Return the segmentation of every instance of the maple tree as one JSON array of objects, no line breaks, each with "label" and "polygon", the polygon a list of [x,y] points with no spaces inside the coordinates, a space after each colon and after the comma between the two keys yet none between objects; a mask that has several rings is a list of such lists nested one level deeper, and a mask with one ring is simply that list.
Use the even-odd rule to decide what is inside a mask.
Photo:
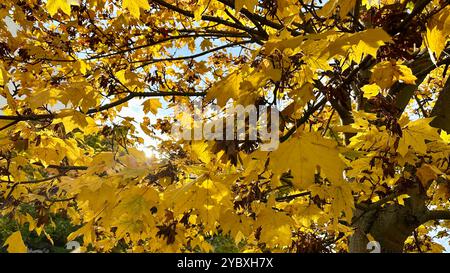
[{"label": "maple tree", "polygon": [[[81,241],[83,251],[110,252],[119,244],[128,252],[171,252],[214,251],[210,237],[227,236],[244,252],[366,252],[368,241],[378,241],[383,252],[440,252],[445,249],[434,238],[448,239],[450,212],[449,158],[450,154],[450,82],[448,78],[450,26],[450,7],[445,0],[246,0],[8,0],[0,2],[0,84],[1,88],[0,141],[0,215],[14,221],[18,228],[1,244],[11,252],[27,252],[21,228],[53,240],[45,228],[54,225],[54,215],[63,215],[77,228],[66,239]],[[181,105],[190,108],[199,100],[205,105],[266,105],[277,109],[280,115],[278,130],[281,145],[274,151],[260,151],[261,141],[205,140],[176,140],[171,137],[171,127],[180,117],[170,111]],[[149,159],[141,150],[148,137],[157,141],[157,155]],[[142,121],[121,111],[136,105],[146,115]]]}]

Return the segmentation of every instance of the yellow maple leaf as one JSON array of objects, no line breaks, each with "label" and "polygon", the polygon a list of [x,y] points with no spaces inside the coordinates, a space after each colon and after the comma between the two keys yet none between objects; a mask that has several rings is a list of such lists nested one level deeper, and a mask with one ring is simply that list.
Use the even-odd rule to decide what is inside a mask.
[{"label": "yellow maple leaf", "polygon": [[122,70],[115,72],[114,75],[120,83],[124,84],[127,83],[127,80],[125,75],[126,71],[127,70]]},{"label": "yellow maple leaf", "polygon": [[4,85],[8,80],[7,77],[8,79],[7,75],[8,77],[7,71],[2,67],[0,67],[0,85]]},{"label": "yellow maple leaf", "polygon": [[17,102],[13,97],[10,92],[8,86],[5,86],[3,92],[0,92],[1,95],[5,97],[6,97],[7,103],[10,109],[12,110],[16,110],[17,108]]},{"label": "yellow maple leaf", "polygon": [[380,7],[386,5],[390,5],[395,4],[402,3],[406,0],[363,0],[362,3],[364,5],[369,9],[372,7]]},{"label": "yellow maple leaf", "polygon": [[208,151],[208,143],[206,142],[196,141],[191,144],[191,149],[193,157],[200,160],[205,163],[209,163],[211,160],[211,155]]},{"label": "yellow maple leaf", "polygon": [[351,220],[353,216],[354,203],[351,189],[348,184],[342,183],[338,183],[338,186],[333,186],[330,190],[331,195],[333,198],[333,202],[331,206],[331,212],[336,218],[340,217],[342,212],[347,220]]},{"label": "yellow maple leaf", "polygon": [[243,80],[241,73],[235,72],[229,75],[218,82],[209,90],[205,98],[206,101],[210,101],[216,99],[217,99],[217,104],[222,107],[227,103],[229,99],[238,99],[240,92],[240,85]]},{"label": "yellow maple leaf", "polygon": [[198,214],[198,219],[202,221],[207,225],[211,226],[220,218],[220,208],[231,205],[231,200],[229,199],[230,191],[229,187],[220,181],[214,181],[202,175],[199,179],[192,181],[186,183],[180,187],[172,186],[165,191],[163,200],[169,207],[173,207],[173,211],[176,213],[183,213],[194,208]]},{"label": "yellow maple leaf", "polygon": [[366,85],[361,88],[364,94],[362,95],[366,98],[369,98],[377,96],[380,93],[381,89],[377,84],[372,84],[370,85]]},{"label": "yellow maple leaf", "polygon": [[123,0],[122,4],[122,8],[127,9],[129,10],[130,14],[134,17],[138,19],[140,16],[140,10],[141,8],[145,10],[151,9],[150,8],[150,4],[149,6],[148,0]]},{"label": "yellow maple leaf", "polygon": [[149,113],[150,112],[156,115],[158,113],[158,109],[161,108],[162,105],[160,100],[158,99],[148,99],[141,105],[145,106],[143,108],[145,114]]},{"label": "yellow maple leaf", "polygon": [[436,179],[441,172],[439,169],[433,166],[428,164],[424,164],[424,165],[417,169],[416,174],[424,188],[428,188],[428,187],[432,181]]},{"label": "yellow maple leaf", "polygon": [[237,14],[244,6],[250,11],[253,11],[255,7],[258,3],[258,0],[236,0],[235,3],[235,9]]},{"label": "yellow maple leaf", "polygon": [[302,133],[299,138],[293,138],[281,144],[278,150],[274,151],[271,156],[270,166],[275,174],[282,174],[290,169],[294,178],[293,182],[297,187],[302,188],[306,187],[314,183],[315,174],[318,170],[333,182],[339,182],[343,180],[343,172],[345,164],[341,159],[335,142],[324,138],[319,134],[311,132]]},{"label": "yellow maple leaf", "polygon": [[211,49],[213,46],[213,44],[210,39],[205,39],[201,42],[200,46],[201,50],[205,51]]},{"label": "yellow maple leaf", "polygon": [[427,29],[424,41],[429,51],[432,60],[436,63],[439,58],[444,50],[447,42],[450,38],[450,6],[447,7],[435,15],[431,18],[427,25]]},{"label": "yellow maple leaf", "polygon": [[60,8],[65,14],[70,15],[71,11],[71,5],[79,5],[79,0],[48,0],[46,6],[47,11],[49,12],[51,16],[53,16],[57,13]]},{"label": "yellow maple leaf", "polygon": [[330,56],[340,55],[355,61],[359,63],[364,56],[370,55],[376,58],[378,49],[382,46],[387,42],[391,41],[391,37],[386,31],[381,28],[374,28],[372,29],[368,29],[364,31],[352,34],[346,34],[341,36],[334,41],[327,49],[329,52]]},{"label": "yellow maple leaf", "polygon": [[79,59],[75,65],[75,67],[79,70],[81,74],[86,75],[88,67],[87,63],[83,60]]},{"label": "yellow maple leaf", "polygon": [[442,130],[440,135],[442,139],[445,143],[450,144],[450,134],[443,130]]},{"label": "yellow maple leaf", "polygon": [[359,40],[356,47],[354,47],[354,55],[358,57],[363,55],[370,55],[376,58],[378,49],[382,46],[387,42],[391,41],[391,37],[386,31],[381,28],[375,28],[373,29],[369,29],[365,31],[358,33],[352,35],[353,39]]},{"label": "yellow maple leaf", "polygon": [[82,227],[75,231],[70,234],[69,235],[67,238],[68,241],[72,241],[78,237],[83,236],[83,241],[84,245],[87,245],[95,240],[95,233],[93,223],[93,221],[91,221],[87,223]]},{"label": "yellow maple leaf", "polygon": [[396,67],[397,67],[399,73],[398,80],[399,81],[406,84],[410,84],[412,85],[416,83],[417,77],[413,75],[413,74],[412,70],[408,67],[404,65],[397,63]]},{"label": "yellow maple leaf", "polygon": [[144,117],[142,123],[140,123],[140,127],[144,133],[150,136],[154,134],[153,133],[149,128],[151,124],[150,123],[150,119],[148,117]]},{"label": "yellow maple leaf", "polygon": [[52,124],[56,124],[61,123],[64,125],[66,133],[72,132],[74,129],[79,128],[81,129],[93,124],[95,125],[95,121],[91,118],[77,111],[71,110],[63,110],[58,116],[52,123]]},{"label": "yellow maple leaf", "polygon": [[20,231],[17,231],[13,233],[6,239],[4,246],[8,245],[7,251],[10,253],[25,253],[27,252],[27,248],[23,241]]},{"label": "yellow maple leaf", "polygon": [[139,188],[135,187],[121,193],[120,197],[121,203],[115,208],[115,212],[118,216],[127,215],[129,219],[133,219],[134,221],[141,220],[150,225],[153,221],[150,211],[152,207],[156,206],[159,201],[159,196],[157,191],[151,187],[147,187]]},{"label": "yellow maple leaf", "polygon": [[252,225],[253,219],[251,219],[242,215],[237,214],[233,209],[223,209],[220,213],[220,224],[222,229],[225,233],[229,233],[234,238],[236,242],[239,242],[254,231]]},{"label": "yellow maple leaf", "polygon": [[436,140],[440,140],[440,136],[438,133],[438,129],[434,128],[429,125],[433,118],[427,118],[425,119],[419,119],[408,123],[403,129],[403,135],[399,142],[398,150],[397,150],[402,157],[405,157],[411,147],[415,151],[425,155],[427,151],[426,139],[431,141]]},{"label": "yellow maple leaf", "polygon": [[331,0],[326,3],[317,13],[319,16],[329,17],[335,13],[335,12],[339,12],[339,16],[342,18],[346,17],[347,14],[352,10],[356,3],[356,0]]},{"label": "yellow maple leaf", "polygon": [[403,194],[399,196],[398,195],[397,200],[398,204],[404,206],[404,204],[405,206],[404,199],[410,198],[411,197],[407,194]]},{"label": "yellow maple leaf", "polygon": [[198,0],[197,4],[193,10],[194,18],[195,21],[200,21],[203,15],[207,10],[209,6],[211,1],[209,0]]},{"label": "yellow maple leaf", "polygon": [[255,225],[257,228],[258,226],[262,227],[260,240],[261,240],[269,245],[276,246],[285,246],[291,244],[291,226],[293,223],[293,219],[284,213],[282,212],[278,212],[273,209],[274,204],[275,204],[273,196],[271,196],[266,204],[260,203],[255,204],[255,211],[257,214]]},{"label": "yellow maple leaf", "polygon": [[392,60],[390,61],[384,61],[379,63],[373,67],[371,71],[372,71],[371,82],[376,84],[382,89],[387,89],[391,87],[394,83],[398,82],[402,82],[406,84],[414,84],[417,79],[413,74],[411,69],[398,61]]}]

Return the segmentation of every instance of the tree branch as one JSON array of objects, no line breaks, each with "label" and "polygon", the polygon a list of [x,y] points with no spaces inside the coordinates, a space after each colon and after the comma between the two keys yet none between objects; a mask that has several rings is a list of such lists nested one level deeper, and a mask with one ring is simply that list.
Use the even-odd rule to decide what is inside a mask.
[{"label": "tree branch", "polygon": [[433,220],[450,220],[450,210],[429,210],[425,215],[423,223]]},{"label": "tree branch", "polygon": [[21,181],[17,182],[4,180],[0,180],[0,183],[15,183],[20,185],[29,184],[37,184],[39,183],[51,181],[55,179],[64,176],[62,175],[55,175],[50,177],[37,180]]},{"label": "tree branch", "polygon": [[101,54],[89,57],[84,60],[92,60],[110,57],[117,55],[119,55],[130,52],[156,45],[170,41],[179,39],[188,38],[211,37],[227,37],[231,38],[244,37],[250,37],[246,33],[234,32],[235,33],[231,32],[227,33],[203,33],[187,34],[175,36],[168,37],[160,40],[151,42],[146,44],[130,48],[126,48],[122,50],[105,54]]},{"label": "tree branch", "polygon": [[[400,117],[403,112],[419,86],[430,72],[438,67],[443,65],[450,64],[450,58],[446,58],[438,62],[437,64],[433,64],[429,56],[428,52],[423,52],[421,56],[417,58],[412,62],[408,65],[411,69],[413,73],[417,78],[416,85],[409,85],[402,83],[396,83],[389,91],[389,95],[395,100],[395,104],[398,110],[398,117]],[[448,52],[448,48],[447,50],[444,52]]]},{"label": "tree branch", "polygon": [[[254,20],[259,22],[259,23],[270,27],[279,30],[283,28],[283,25],[280,24],[269,20],[266,18],[259,15],[255,14],[248,10],[244,8],[243,7],[240,11],[240,12],[252,21]],[[235,9],[235,4],[233,0],[220,0],[218,1],[222,3],[227,6],[228,6],[233,9]]]},{"label": "tree branch", "polygon": [[[258,36],[258,32],[250,28],[236,24],[218,17],[210,16],[203,15],[201,18],[202,20],[214,22],[227,26],[245,31],[248,33],[251,33]],[[190,18],[195,18],[194,14],[189,11],[184,10],[178,7],[161,0],[153,0],[153,2],[158,4],[166,8]]]},{"label": "tree branch", "polygon": [[242,41],[228,44],[224,45],[201,52],[197,54],[186,56],[175,57],[159,59],[154,59],[138,60],[131,62],[134,63],[143,63],[136,68],[141,68],[154,63],[168,61],[176,61],[189,59],[193,59],[215,52],[224,49],[237,46],[254,42],[253,40],[245,40],[247,41]]},{"label": "tree branch", "polygon": [[404,21],[402,21],[400,25],[397,27],[390,33],[388,34],[394,35],[404,30],[411,22],[414,17],[422,12],[425,8],[431,1],[432,0],[418,0],[416,2],[413,10]]},{"label": "tree branch", "polygon": [[118,106],[131,100],[131,99],[141,97],[139,98],[150,97],[175,96],[184,97],[201,97],[206,95],[206,92],[191,92],[187,93],[175,92],[132,92],[127,96],[123,98],[108,104],[102,106],[98,108],[91,109],[86,112],[86,114],[91,114],[103,111]]},{"label": "tree branch", "polygon": [[290,201],[299,197],[302,197],[311,195],[311,192],[309,191],[305,192],[304,192],[297,194],[290,195],[281,197],[277,197],[275,200],[278,202]]},{"label": "tree branch", "polygon": [[310,116],[324,105],[326,104],[327,100],[328,99],[324,98],[317,103],[317,104],[312,107],[308,108],[308,109],[300,119],[296,120],[294,125],[285,135],[281,137],[280,142],[282,143],[286,141],[296,132],[297,128],[309,120]]},{"label": "tree branch", "polygon": [[[201,97],[206,95],[206,92],[188,92],[184,93],[180,92],[132,92],[127,96],[111,103],[88,110],[85,114],[92,114],[106,110],[125,103],[134,98],[141,97],[161,97],[168,96],[195,97]],[[22,121],[37,121],[47,119],[53,119],[59,115],[55,113],[53,114],[39,114],[10,116],[8,115],[0,115],[0,120],[12,120],[17,122]]]}]

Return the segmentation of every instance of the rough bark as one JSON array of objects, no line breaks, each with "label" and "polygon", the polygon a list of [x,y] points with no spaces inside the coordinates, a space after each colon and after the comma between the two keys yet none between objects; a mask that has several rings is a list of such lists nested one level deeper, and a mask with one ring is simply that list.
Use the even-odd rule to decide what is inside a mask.
[{"label": "rough bark", "polygon": [[412,232],[426,220],[428,210],[425,203],[426,197],[423,190],[419,184],[409,189],[405,192],[411,197],[404,200],[404,205],[400,205],[396,202],[375,204],[370,206],[365,209],[358,209],[355,216],[352,224],[355,231],[354,235],[350,238],[349,247],[350,252],[355,253],[364,253],[369,252],[367,248],[369,241],[368,236],[369,234],[380,244],[382,253],[398,253],[402,252],[405,240],[412,234]]},{"label": "rough bark", "polygon": [[450,77],[446,83],[444,87],[440,93],[437,101],[432,111],[431,116],[436,118],[429,124],[434,127],[442,129],[450,133]]}]

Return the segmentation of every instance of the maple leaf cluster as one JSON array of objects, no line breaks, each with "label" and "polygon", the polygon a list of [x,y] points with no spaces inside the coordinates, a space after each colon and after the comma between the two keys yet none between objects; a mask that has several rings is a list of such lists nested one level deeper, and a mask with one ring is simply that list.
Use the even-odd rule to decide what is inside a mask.
[{"label": "maple leaf cluster", "polygon": [[[440,252],[444,249],[433,237],[448,239],[450,212],[450,111],[450,82],[447,69],[450,62],[450,5],[444,0],[350,0],[235,0],[9,0],[0,2],[0,217],[14,222],[16,227],[1,244],[8,252],[26,252],[28,237],[37,235],[54,244],[48,229],[55,226],[55,216],[67,218],[76,229],[65,240],[81,242],[81,251],[174,252],[215,251],[212,241],[217,237],[227,237],[241,252],[365,252],[368,241],[379,241],[383,251]],[[194,110],[199,101],[205,107],[218,106],[220,114],[203,117],[205,123],[225,121],[225,108],[232,106],[266,106],[275,109],[280,118],[275,127],[281,143],[275,151],[262,151],[263,140],[176,140],[171,133],[177,121],[189,128],[195,122],[176,110],[181,108]]]}]

